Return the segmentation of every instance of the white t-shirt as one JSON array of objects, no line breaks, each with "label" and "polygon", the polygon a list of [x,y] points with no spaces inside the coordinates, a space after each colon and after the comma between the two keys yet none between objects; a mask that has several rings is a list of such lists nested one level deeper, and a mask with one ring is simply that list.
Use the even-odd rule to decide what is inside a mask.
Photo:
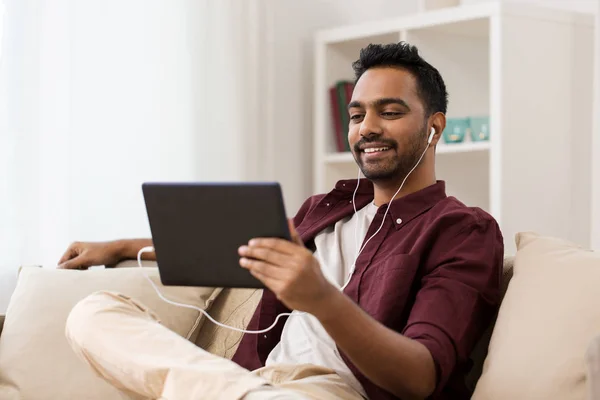
[{"label": "white t-shirt", "polygon": [[[333,340],[315,317],[309,314],[291,315],[285,323],[279,344],[272,350],[266,361],[266,365],[281,364],[311,364],[326,367],[335,371],[353,388],[366,397],[365,391],[342,359]],[[355,214],[339,221],[333,226],[327,228],[315,237],[316,250],[314,255],[318,260],[324,275],[333,284],[340,288],[345,284],[353,264],[358,254],[359,248],[378,209],[374,204],[370,203]],[[296,310],[291,314],[299,314]]]}]

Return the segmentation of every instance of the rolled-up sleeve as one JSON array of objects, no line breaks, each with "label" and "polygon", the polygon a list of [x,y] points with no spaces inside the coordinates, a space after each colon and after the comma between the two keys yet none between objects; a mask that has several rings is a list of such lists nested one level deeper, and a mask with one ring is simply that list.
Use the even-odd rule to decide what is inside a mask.
[{"label": "rolled-up sleeve", "polygon": [[444,387],[458,364],[466,362],[477,341],[483,333],[497,310],[500,300],[500,290],[503,254],[503,239],[496,222],[491,217],[470,222],[462,227],[450,227],[435,243],[426,262],[426,268],[403,334],[408,337],[421,343],[430,351],[437,370],[437,391]]}]

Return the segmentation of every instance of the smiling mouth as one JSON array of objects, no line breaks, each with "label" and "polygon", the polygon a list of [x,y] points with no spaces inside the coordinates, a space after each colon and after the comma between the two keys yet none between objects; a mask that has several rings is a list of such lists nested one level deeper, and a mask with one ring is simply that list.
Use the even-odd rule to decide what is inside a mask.
[{"label": "smiling mouth", "polygon": [[389,147],[379,147],[377,148],[367,148],[362,151],[365,153],[370,154],[375,153],[382,152],[392,149]]}]

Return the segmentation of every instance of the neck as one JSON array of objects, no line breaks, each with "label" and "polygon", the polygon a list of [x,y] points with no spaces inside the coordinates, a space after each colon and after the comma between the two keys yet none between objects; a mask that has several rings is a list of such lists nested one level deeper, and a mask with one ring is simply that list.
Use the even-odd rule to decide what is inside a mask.
[{"label": "neck", "polygon": [[402,183],[403,177],[399,180],[379,181],[374,181],[374,204],[379,207],[392,201],[423,189],[436,183],[435,171],[432,163],[424,162],[412,172],[397,195],[393,198]]}]

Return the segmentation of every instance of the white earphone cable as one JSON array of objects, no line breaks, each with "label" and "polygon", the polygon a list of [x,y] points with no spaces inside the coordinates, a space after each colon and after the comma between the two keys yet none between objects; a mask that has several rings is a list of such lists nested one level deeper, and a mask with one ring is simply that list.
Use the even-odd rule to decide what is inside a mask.
[{"label": "white earphone cable", "polygon": [[[360,183],[361,171],[360,166],[358,169],[357,184],[353,193],[352,202],[354,211],[354,215],[356,215],[357,211],[356,207],[355,198]],[[358,224],[356,224],[355,233],[355,237],[356,249],[360,249],[360,243],[361,245],[360,239],[358,236]],[[360,253],[355,257],[357,258]],[[343,287],[345,288],[345,284]]]},{"label": "white earphone cable", "polygon": [[176,302],[166,298],[148,275],[144,269],[141,258],[142,254],[154,251],[153,247],[149,246],[141,249],[138,253],[137,257],[138,265],[141,269],[142,273],[150,283],[160,298],[167,303],[172,305],[195,310],[200,312],[206,316],[210,321],[219,326],[239,332],[253,334],[260,334],[268,332],[275,327],[281,317],[286,316],[292,316],[292,313],[283,313],[278,315],[272,325],[262,330],[247,330],[223,324],[214,319],[204,310],[198,307],[192,305]]}]

